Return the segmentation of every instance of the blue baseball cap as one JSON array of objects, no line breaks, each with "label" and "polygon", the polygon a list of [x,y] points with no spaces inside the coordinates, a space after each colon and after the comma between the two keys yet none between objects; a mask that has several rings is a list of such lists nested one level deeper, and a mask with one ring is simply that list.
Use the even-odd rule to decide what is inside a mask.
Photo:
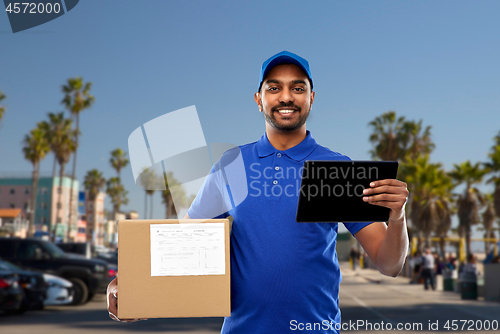
[{"label": "blue baseball cap", "polygon": [[293,53],[287,51],[283,51],[276,54],[271,57],[264,62],[261,69],[259,85],[258,91],[260,91],[262,84],[264,79],[272,68],[280,64],[290,63],[298,66],[305,72],[309,79],[311,84],[311,90],[313,87],[313,82],[310,70],[308,61],[305,59]]}]

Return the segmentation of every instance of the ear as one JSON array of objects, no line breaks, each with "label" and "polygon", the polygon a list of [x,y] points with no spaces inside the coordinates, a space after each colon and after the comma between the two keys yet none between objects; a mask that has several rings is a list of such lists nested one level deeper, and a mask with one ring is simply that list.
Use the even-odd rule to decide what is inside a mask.
[{"label": "ear", "polygon": [[259,110],[261,112],[262,112],[261,97],[259,92],[256,92],[254,95],[254,99],[257,104],[258,104]]},{"label": "ear", "polygon": [[313,90],[311,93],[310,103],[311,109],[312,107],[315,96],[315,92]]}]

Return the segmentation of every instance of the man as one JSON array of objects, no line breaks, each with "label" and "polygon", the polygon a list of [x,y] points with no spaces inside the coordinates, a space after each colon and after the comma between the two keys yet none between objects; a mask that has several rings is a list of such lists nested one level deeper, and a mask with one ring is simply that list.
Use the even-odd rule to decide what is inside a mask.
[{"label": "man", "polygon": [[[249,194],[242,203],[218,217],[226,217],[230,215],[234,218],[231,236],[231,317],[226,318],[221,333],[288,333],[300,328],[299,323],[327,323],[331,326],[313,327],[319,332],[328,333],[337,332],[340,321],[340,311],[338,305],[338,290],[341,276],[335,248],[338,223],[295,223],[295,216],[298,198],[295,191],[289,191],[300,177],[297,173],[289,175],[283,171],[299,170],[306,159],[329,160],[348,160],[349,158],[317,144],[310,132],[306,130],[306,122],[315,97],[312,78],[308,62],[295,54],[284,51],[269,58],[262,67],[258,91],[254,98],[266,121],[266,132],[259,141],[239,147],[245,166],[248,183]],[[370,189],[365,189],[363,200],[369,203],[391,208],[388,226],[383,222],[369,223],[348,223],[344,224],[360,243],[370,258],[383,274],[396,277],[402,268],[408,247],[408,240],[404,210],[408,194],[405,183],[397,180],[382,180],[372,183]],[[212,218],[210,208],[214,206],[214,198],[223,201],[221,186],[212,181],[206,181],[184,218]],[[108,309],[112,318],[116,320],[116,280],[108,288]]]},{"label": "man", "polygon": [[356,261],[359,259],[360,255],[354,246],[352,247],[351,248],[350,255],[350,259],[352,263],[352,269],[355,270],[356,268]]},{"label": "man", "polygon": [[432,290],[435,290],[435,275],[434,271],[435,263],[434,257],[431,252],[430,248],[426,248],[424,256],[422,258],[421,276],[424,280],[424,289],[428,291],[429,284],[429,280]]}]

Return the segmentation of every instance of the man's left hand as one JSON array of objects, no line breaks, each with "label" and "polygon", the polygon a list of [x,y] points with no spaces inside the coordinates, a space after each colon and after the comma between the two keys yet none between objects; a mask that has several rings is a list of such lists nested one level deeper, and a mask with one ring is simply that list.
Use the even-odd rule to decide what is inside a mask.
[{"label": "man's left hand", "polygon": [[364,189],[363,194],[368,196],[363,196],[363,200],[371,204],[386,207],[391,209],[389,219],[390,221],[401,222],[405,219],[405,207],[409,192],[408,192],[406,183],[395,179],[386,179],[375,181],[370,183],[370,188]]}]

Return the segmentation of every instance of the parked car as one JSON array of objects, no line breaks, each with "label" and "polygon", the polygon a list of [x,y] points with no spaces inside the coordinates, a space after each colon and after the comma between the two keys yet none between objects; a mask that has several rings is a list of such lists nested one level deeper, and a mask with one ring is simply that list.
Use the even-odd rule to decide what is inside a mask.
[{"label": "parked car", "polygon": [[22,313],[24,309],[20,308],[25,297],[24,291],[23,290],[19,283],[17,274],[9,270],[0,270],[0,312],[9,313]]},{"label": "parked car", "polygon": [[87,258],[91,258],[92,256],[92,248],[90,243],[84,242],[68,242],[64,243],[60,243],[56,244],[59,248],[61,248],[64,252],[69,253],[81,255]]},{"label": "parked car", "polygon": [[44,301],[44,306],[61,305],[65,305],[73,303],[73,295],[74,293],[73,288],[73,284],[69,281],[60,277],[49,274],[43,274],[47,287],[47,297]]},{"label": "parked car", "polygon": [[22,269],[6,261],[0,259],[0,270],[11,271],[18,274],[19,284],[24,291],[25,296],[21,305],[21,309],[24,311],[29,310],[39,310],[43,309],[44,304],[43,302],[46,297],[47,289],[43,275],[41,273]]},{"label": "parked car", "polygon": [[111,253],[109,248],[101,245],[93,245],[89,242],[63,242],[55,244],[59,247],[65,252],[70,253],[82,255],[88,258],[96,257],[102,254],[106,254]]},{"label": "parked car", "polygon": [[109,281],[113,280],[116,276],[118,269],[118,264],[117,253],[111,252],[106,248],[102,246],[91,246],[91,244],[87,242],[68,242],[62,243],[55,244],[65,252],[68,253],[85,257],[90,259],[93,258],[106,261],[108,264],[108,275]]},{"label": "parked car", "polygon": [[103,260],[107,262],[108,264],[108,277],[110,282],[112,280],[117,276],[118,272],[118,261],[117,254],[109,252],[110,253],[103,253],[97,254],[97,259]]},{"label": "parked car", "polygon": [[76,305],[85,303],[91,299],[97,292],[105,292],[109,282],[108,273],[108,266],[106,262],[101,260],[84,258],[67,254],[54,244],[50,242],[42,240],[29,238],[25,239],[15,238],[0,238],[0,257],[1,257],[21,267],[46,273],[55,275],[69,280],[73,285],[74,293],[73,304]]}]

